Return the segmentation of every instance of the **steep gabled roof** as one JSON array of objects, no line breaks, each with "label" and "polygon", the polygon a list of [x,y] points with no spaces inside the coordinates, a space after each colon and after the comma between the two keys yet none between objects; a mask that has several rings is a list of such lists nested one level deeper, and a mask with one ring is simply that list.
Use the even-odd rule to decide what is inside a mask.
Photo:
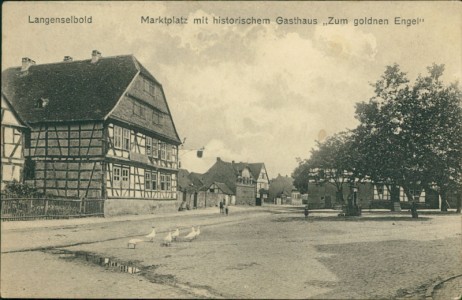
[{"label": "steep gabled roof", "polygon": [[264,163],[246,163],[241,162],[237,163],[232,163],[234,168],[238,171],[241,172],[244,168],[248,167],[254,179],[258,179],[259,175],[261,171],[264,166]]},{"label": "steep gabled roof", "polygon": [[[47,64],[33,65],[26,71],[21,71],[21,67],[10,68],[2,72],[2,91],[9,99],[19,115],[26,123],[72,121],[104,120],[111,118],[128,121],[134,125],[157,133],[179,144],[180,142],[168,105],[164,97],[159,97],[154,104],[155,108],[169,116],[161,129],[154,125],[152,121],[144,121],[140,119],[120,118],[120,114],[115,116],[113,111],[118,111],[125,93],[138,74],[150,79],[159,85],[164,96],[162,87],[153,75],[132,55],[122,55],[124,56],[102,57],[94,64],[91,60],[69,61]],[[37,108],[38,101],[46,102],[46,106],[42,108]],[[127,101],[121,109],[126,110]]]},{"label": "steep gabled roof", "polygon": [[221,190],[223,194],[232,195],[235,193],[225,184],[220,182],[214,182],[208,185],[204,185],[199,189],[202,191],[206,191],[213,185],[215,185]]},{"label": "steep gabled roof", "polygon": [[202,179],[204,185],[209,186],[215,182],[219,182],[227,185],[230,190],[235,194],[236,190],[236,181],[238,174],[237,170],[233,168],[233,164],[231,163],[225,162],[218,158],[216,162],[206,173],[203,174]]},{"label": "steep gabled roof", "polygon": [[[22,119],[28,123],[48,121],[101,120],[112,110],[130,83],[139,71],[131,55],[100,58],[97,63],[91,63],[91,60],[86,60],[35,65],[30,66],[27,71],[22,72],[20,67],[9,68],[2,73],[2,91],[8,98]],[[41,99],[47,100],[46,108],[37,108],[37,102]]]},{"label": "steep gabled roof", "polygon": [[[14,108],[9,101],[6,96],[2,93],[1,96],[2,105],[2,109],[8,110],[11,114],[11,120],[5,119],[6,117],[7,119],[6,112],[2,113],[2,117],[1,122],[4,126],[5,124],[9,125],[13,125],[19,127],[27,127],[27,126],[22,120],[17,113]],[[3,106],[5,105],[6,107]]]},{"label": "steep gabled roof", "polygon": [[209,186],[214,182],[218,182],[226,185],[234,195],[236,191],[236,182],[238,178],[241,174],[243,169],[247,168],[250,170],[252,177],[257,180],[261,170],[265,165],[262,163],[245,163],[241,162],[237,163],[233,162],[226,162],[218,158],[216,162],[207,172],[203,174],[202,179],[204,185]]},{"label": "steep gabled roof", "polygon": [[215,183],[224,194],[232,195],[233,193],[234,192],[230,189],[229,188],[226,184],[218,182],[215,182]]}]

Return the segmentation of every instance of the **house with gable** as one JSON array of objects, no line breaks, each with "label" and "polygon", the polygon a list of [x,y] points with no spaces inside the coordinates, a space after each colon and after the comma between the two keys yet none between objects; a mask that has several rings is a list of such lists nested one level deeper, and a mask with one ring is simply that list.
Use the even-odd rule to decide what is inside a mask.
[{"label": "house with gable", "polygon": [[215,183],[220,183],[227,187],[232,194],[227,204],[235,205],[262,205],[262,199],[266,198],[268,193],[269,185],[268,177],[264,163],[260,163],[226,162],[218,157],[216,163],[205,173],[200,177],[205,187],[209,187]]},{"label": "house with gable", "polygon": [[1,99],[1,168],[1,189],[3,190],[7,184],[14,181],[21,182],[23,178],[24,174],[25,157],[23,152],[25,139],[28,129],[26,125],[18,115],[4,94],[2,92]]},{"label": "house with gable", "polygon": [[[47,194],[67,198],[106,198],[106,208],[116,214],[120,211],[147,213],[164,208],[177,206],[178,147],[181,143],[162,86],[150,72],[132,55],[104,57],[95,49],[89,59],[75,61],[67,55],[61,63],[37,64],[29,58],[23,58],[21,66],[10,68],[2,72],[2,108],[4,94],[19,116],[31,129],[25,140],[25,168],[31,171],[24,175],[24,180]],[[118,200],[132,200],[129,206]]]}]

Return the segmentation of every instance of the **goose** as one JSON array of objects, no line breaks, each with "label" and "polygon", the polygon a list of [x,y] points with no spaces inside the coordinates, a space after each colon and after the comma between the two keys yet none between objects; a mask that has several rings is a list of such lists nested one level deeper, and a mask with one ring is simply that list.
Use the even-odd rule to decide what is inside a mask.
[{"label": "goose", "polygon": [[200,235],[201,231],[200,230],[200,226],[197,226],[197,228],[195,238],[196,238]]},{"label": "goose", "polygon": [[170,246],[172,241],[172,233],[170,230],[169,232],[165,238],[164,239],[163,245],[168,246]]},{"label": "goose", "polygon": [[150,233],[147,235],[145,236],[150,239],[150,240],[152,243],[156,235],[155,227],[153,225],[152,229],[151,233]]},{"label": "goose", "polygon": [[185,239],[191,240],[190,241],[195,238],[196,234],[196,232],[194,228],[195,227],[192,227],[191,231],[187,236],[186,234]]},{"label": "goose", "polygon": [[175,240],[179,237],[180,233],[178,228],[176,228],[176,229],[172,234],[172,239]]},{"label": "goose", "polygon": [[133,249],[135,249],[137,244],[145,241],[142,239],[138,239],[134,238],[136,239],[130,239],[128,242],[127,247],[130,249],[131,244],[133,247]]}]

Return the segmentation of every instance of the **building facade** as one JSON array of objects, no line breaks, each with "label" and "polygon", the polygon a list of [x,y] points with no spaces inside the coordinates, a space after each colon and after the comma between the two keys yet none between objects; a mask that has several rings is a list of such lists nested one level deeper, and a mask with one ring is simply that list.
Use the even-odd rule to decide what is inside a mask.
[{"label": "building facade", "polygon": [[30,134],[25,143],[25,165],[29,171],[23,179],[46,194],[60,197],[79,198],[177,200],[178,147],[181,143],[170,112],[162,86],[132,55],[104,57],[96,49],[89,60],[74,61],[67,56],[63,62],[39,65],[25,58],[21,67],[7,69],[2,74],[2,90],[20,116],[30,128]]},{"label": "building facade", "polygon": [[[357,191],[357,202],[363,209],[372,208],[390,209],[392,205],[391,198],[390,186],[380,183],[364,182],[355,184]],[[307,202],[311,208],[339,208],[343,204],[338,201],[340,197],[336,188],[333,184],[327,183],[318,184],[311,181],[308,185],[308,191]],[[400,186],[399,193],[400,204],[402,208],[409,208],[412,202],[416,202],[420,208],[440,208],[438,193],[431,189],[425,189],[422,187],[416,187],[410,190],[411,199],[404,193],[404,189]],[[348,183],[344,183],[342,187],[343,198],[346,204],[348,197],[352,197],[352,188]]]},{"label": "building facade", "polygon": [[24,172],[25,159],[23,150],[26,136],[28,129],[19,117],[5,95],[2,92],[1,101],[1,176],[1,189],[3,190],[8,183],[15,181],[20,182],[23,180]]},{"label": "building facade", "polygon": [[185,170],[181,170],[181,189],[183,193],[183,201],[192,202],[193,207],[208,206],[215,206],[222,200],[228,205],[262,205],[261,199],[267,196],[267,192],[269,188],[269,182],[268,177],[264,163],[245,163],[227,162],[218,157],[216,162],[205,174],[190,173]]}]

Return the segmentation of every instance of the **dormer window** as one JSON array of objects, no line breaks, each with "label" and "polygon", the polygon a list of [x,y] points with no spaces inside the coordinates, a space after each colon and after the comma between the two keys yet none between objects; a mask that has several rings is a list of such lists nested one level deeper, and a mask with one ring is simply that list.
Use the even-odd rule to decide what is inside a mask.
[{"label": "dormer window", "polygon": [[49,101],[50,100],[43,98],[41,98],[37,100],[36,99],[35,108],[42,108],[46,107]]},{"label": "dormer window", "polygon": [[155,84],[149,80],[145,78],[142,78],[141,84],[142,86],[142,90],[147,93],[153,96],[155,96],[157,90]]},{"label": "dormer window", "polygon": [[155,111],[153,111],[152,116],[152,120],[154,124],[159,125],[161,126],[163,122],[163,114],[159,112]]}]

